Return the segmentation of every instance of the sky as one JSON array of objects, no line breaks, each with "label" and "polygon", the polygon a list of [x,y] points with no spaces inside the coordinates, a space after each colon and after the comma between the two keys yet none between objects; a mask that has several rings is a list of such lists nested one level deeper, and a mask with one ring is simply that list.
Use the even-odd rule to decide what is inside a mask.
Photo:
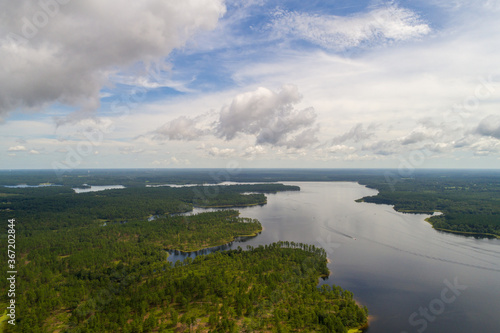
[{"label": "sky", "polygon": [[491,0],[347,1],[247,0],[138,0],[125,5],[123,1],[19,0],[0,2],[0,169],[49,169],[60,170],[104,168],[396,168],[403,170],[422,168],[498,168],[500,164],[500,2]]}]

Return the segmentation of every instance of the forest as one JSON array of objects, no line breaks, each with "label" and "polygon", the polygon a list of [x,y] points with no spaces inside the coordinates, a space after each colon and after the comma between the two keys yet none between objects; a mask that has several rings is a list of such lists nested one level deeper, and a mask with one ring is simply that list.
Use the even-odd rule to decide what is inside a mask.
[{"label": "forest", "polygon": [[[266,203],[266,194],[281,191],[299,191],[300,187],[277,184],[255,184],[249,185],[174,187],[137,187],[76,194],[68,185],[20,188],[0,187],[0,220],[16,219],[17,305],[16,326],[2,324],[5,332],[297,332],[347,332],[347,328],[366,326],[367,310],[356,305],[350,292],[334,286],[318,288],[318,277],[328,275],[325,251],[310,245],[281,242],[260,247],[219,252],[174,263],[168,261],[168,250],[193,251],[228,243],[241,236],[254,236],[263,230],[258,220],[241,217],[236,209],[227,209],[193,215],[187,214],[195,207],[236,207]],[[3,279],[1,305],[6,308],[7,283]],[[2,258],[7,260],[4,250]]]},{"label": "forest", "polygon": [[435,212],[443,213],[426,219],[435,229],[443,231],[483,237],[495,237],[500,238],[500,177],[496,175],[482,174],[463,174],[459,176],[446,174],[430,174],[423,177],[403,178],[391,183],[380,180],[372,180],[359,182],[380,191],[377,195],[360,199],[359,201],[393,205],[395,210],[404,213],[420,213],[431,214]]},{"label": "forest", "polygon": [[[409,170],[389,169],[144,169],[123,169],[121,170],[69,170],[60,175],[51,170],[26,170],[0,171],[0,184],[7,185],[50,183],[64,185],[64,189],[85,184],[96,185],[120,184],[126,186],[130,192],[135,188],[140,191],[146,186],[166,184],[215,184],[228,181],[239,182],[317,181],[354,181],[379,191],[378,195],[361,199],[366,202],[393,205],[395,210],[405,213],[427,213],[440,212],[444,215],[434,216],[428,219],[435,229],[447,232],[469,234],[478,237],[500,237],[500,170],[422,169]],[[207,186],[200,186],[196,196],[189,194],[180,201],[171,201],[175,207],[157,207],[159,213],[190,210],[193,204],[202,207],[222,207],[231,205],[224,199],[227,194],[211,192],[216,190]],[[244,195],[239,193],[240,206],[247,205],[262,204],[266,201],[263,196],[253,195]],[[122,211],[122,219],[136,215],[137,210],[129,208]],[[272,193],[271,189],[261,191],[249,190],[243,192],[262,193]],[[150,205],[138,202],[140,207]],[[215,186],[220,190],[225,186]],[[236,196],[229,195],[234,201]],[[267,184],[275,187],[279,184]],[[121,215],[115,211],[114,216]],[[144,193],[136,193],[142,197]],[[1,192],[7,192],[5,187]]]},{"label": "forest", "polygon": [[132,219],[145,219],[149,216],[166,216],[170,214],[189,212],[195,207],[239,207],[266,203],[265,193],[275,193],[279,191],[296,191],[301,189],[296,186],[286,186],[282,184],[258,184],[254,185],[206,186],[183,187],[179,188],[167,187],[137,187],[76,194],[69,186],[52,186],[32,188],[12,188],[0,187],[0,216],[7,218],[15,217],[26,222],[18,226],[18,231],[28,229],[50,229],[57,230],[61,228],[88,225],[104,222],[123,222]]}]

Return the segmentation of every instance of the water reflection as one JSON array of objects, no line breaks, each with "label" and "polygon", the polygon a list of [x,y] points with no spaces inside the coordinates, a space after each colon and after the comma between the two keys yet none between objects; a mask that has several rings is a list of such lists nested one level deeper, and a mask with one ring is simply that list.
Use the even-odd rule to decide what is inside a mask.
[{"label": "water reflection", "polygon": [[202,249],[197,251],[187,252],[176,250],[166,250],[169,254],[167,261],[174,263],[177,261],[183,261],[189,257],[194,259],[197,256],[201,255],[205,255],[216,252],[220,251],[224,251],[233,249],[237,249],[239,245],[244,251],[247,248],[243,248],[242,243],[244,243],[259,236],[261,233],[256,234],[258,235],[252,236],[243,236],[237,237],[231,242],[223,245]]}]

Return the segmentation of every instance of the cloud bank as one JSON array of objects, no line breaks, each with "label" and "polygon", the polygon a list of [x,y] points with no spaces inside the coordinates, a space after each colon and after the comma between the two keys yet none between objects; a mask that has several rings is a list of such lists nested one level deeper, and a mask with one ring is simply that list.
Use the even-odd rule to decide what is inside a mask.
[{"label": "cloud bank", "polygon": [[181,47],[198,31],[214,29],[219,19],[225,12],[224,0],[188,0],[178,1],[146,0],[123,3],[117,0],[101,1],[95,0],[83,1],[53,0],[39,1],[20,0],[16,1],[3,1],[0,5],[1,20],[0,31],[0,117],[17,108],[39,109],[55,102],[79,107],[86,110],[96,109],[99,105],[99,91],[110,74],[118,72],[139,61],[149,63],[166,56],[175,48]]},{"label": "cloud bank", "polygon": [[492,137],[500,140],[500,117],[498,116],[490,115],[482,120],[477,127],[474,132],[479,135],[488,137]]},{"label": "cloud bank", "polygon": [[183,140],[187,141],[196,140],[205,135],[209,133],[207,129],[200,128],[201,124],[201,120],[204,116],[193,118],[185,116],[181,116],[165,124],[156,130],[153,137],[158,140]]},{"label": "cloud bank", "polygon": [[176,140],[182,140],[186,141],[195,140],[209,134],[225,141],[231,141],[242,135],[254,136],[256,145],[269,145],[290,148],[303,148],[317,142],[316,135],[319,129],[316,120],[317,116],[313,108],[298,109],[294,107],[303,99],[295,85],[285,85],[278,91],[273,91],[267,88],[260,87],[253,91],[242,93],[235,96],[230,104],[222,107],[215,121],[208,125],[203,125],[204,115],[193,118],[181,116],[163,125],[152,133],[153,137],[157,139]]}]

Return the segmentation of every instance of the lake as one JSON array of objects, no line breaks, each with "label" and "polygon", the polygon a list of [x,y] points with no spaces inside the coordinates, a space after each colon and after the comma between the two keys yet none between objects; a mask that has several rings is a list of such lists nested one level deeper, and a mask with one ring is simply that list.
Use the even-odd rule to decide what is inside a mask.
[{"label": "lake", "polygon": [[84,193],[101,191],[115,189],[123,189],[126,187],[122,185],[107,185],[97,186],[93,185],[85,188],[72,188],[75,192],[76,193]]},{"label": "lake", "polygon": [[[221,249],[261,245],[283,240],[314,244],[325,249],[331,262],[328,267],[333,274],[326,280],[319,280],[321,284],[325,283],[338,285],[353,292],[357,301],[368,307],[371,317],[368,333],[417,332],[500,332],[500,239],[480,239],[435,231],[424,219],[429,215],[405,214],[395,212],[391,206],[354,202],[359,198],[377,193],[376,191],[352,182],[284,182],[284,184],[300,186],[301,192],[284,192],[268,195],[267,205],[239,208],[242,217],[258,218],[265,229],[259,236],[240,242],[234,242]],[[184,258],[190,254],[179,254],[168,257],[171,261]],[[197,208],[195,212],[207,211]]]}]

